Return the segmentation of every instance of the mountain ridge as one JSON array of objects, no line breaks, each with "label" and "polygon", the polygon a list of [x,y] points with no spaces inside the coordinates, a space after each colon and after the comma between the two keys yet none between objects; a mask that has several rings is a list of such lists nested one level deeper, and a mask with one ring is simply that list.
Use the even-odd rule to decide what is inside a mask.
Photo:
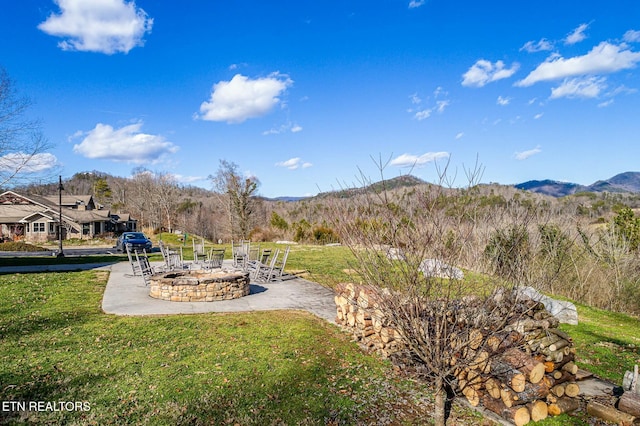
[{"label": "mountain ridge", "polygon": [[606,180],[599,180],[589,185],[583,185],[575,183],[558,181],[549,179],[541,180],[532,180],[513,185],[515,188],[528,191],[556,197],[560,197],[574,194],[580,192],[597,192],[640,193],[640,172],[627,171],[616,175]]}]

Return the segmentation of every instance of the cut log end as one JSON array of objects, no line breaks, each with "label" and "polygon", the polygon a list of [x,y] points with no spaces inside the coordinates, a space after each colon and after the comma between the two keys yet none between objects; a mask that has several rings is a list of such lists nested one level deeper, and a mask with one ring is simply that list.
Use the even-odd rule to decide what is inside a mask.
[{"label": "cut log end", "polygon": [[530,416],[532,421],[538,421],[546,419],[548,416],[548,405],[543,401],[538,400],[526,405],[529,410]]},{"label": "cut log end", "polygon": [[576,383],[568,383],[565,387],[565,395],[569,397],[577,397],[580,393],[580,388],[578,384]]}]

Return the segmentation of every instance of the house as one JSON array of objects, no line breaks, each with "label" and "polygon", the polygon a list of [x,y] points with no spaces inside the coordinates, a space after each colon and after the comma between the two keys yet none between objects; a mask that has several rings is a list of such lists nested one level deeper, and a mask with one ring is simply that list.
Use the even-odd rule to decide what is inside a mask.
[{"label": "house", "polygon": [[23,195],[13,191],[7,191],[0,194],[0,233],[3,240],[24,240],[30,242],[41,242],[58,240],[59,236],[60,211],[62,215],[62,239],[76,238],[81,239],[90,239],[100,234],[111,232],[135,231],[137,226],[136,220],[128,214],[114,214],[100,205],[95,203],[91,195],[63,195],[59,204],[59,196]]}]

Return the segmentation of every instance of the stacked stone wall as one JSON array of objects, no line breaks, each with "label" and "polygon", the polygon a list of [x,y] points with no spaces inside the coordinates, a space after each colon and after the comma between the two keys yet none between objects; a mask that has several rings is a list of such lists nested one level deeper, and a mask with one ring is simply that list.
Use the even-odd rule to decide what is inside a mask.
[{"label": "stacked stone wall", "polygon": [[248,295],[250,291],[250,281],[248,273],[226,273],[222,272],[210,273],[186,273],[160,274],[152,276],[150,280],[150,296],[158,299],[179,302],[209,302],[235,299]]}]

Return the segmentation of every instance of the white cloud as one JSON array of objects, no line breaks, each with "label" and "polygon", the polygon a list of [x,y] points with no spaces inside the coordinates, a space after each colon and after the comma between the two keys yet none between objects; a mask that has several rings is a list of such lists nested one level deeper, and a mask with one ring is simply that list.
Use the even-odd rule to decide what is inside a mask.
[{"label": "white cloud", "polygon": [[405,167],[422,166],[430,162],[433,162],[439,159],[444,158],[448,158],[450,154],[446,152],[429,152],[422,155],[418,156],[410,154],[403,154],[397,157],[390,162],[390,165],[400,167]]},{"label": "white cloud", "polygon": [[424,110],[418,111],[414,114],[414,118],[419,121],[421,121],[430,117],[431,116],[432,110],[430,109],[426,109]]},{"label": "white cloud", "polygon": [[[430,106],[424,105],[416,108],[412,107],[407,109],[408,114],[413,114],[413,118],[419,121],[425,120],[430,117],[435,112],[442,114],[447,107],[451,105],[451,101],[447,99],[440,99],[448,95],[449,93],[439,86],[433,91],[433,101],[428,97]],[[408,96],[412,105],[420,105],[425,103],[416,92]]]},{"label": "white cloud", "polygon": [[437,107],[436,108],[439,113],[440,113],[444,112],[445,108],[449,106],[450,105],[450,101],[448,100],[444,100],[442,101],[437,101],[436,103]]},{"label": "white cloud", "polygon": [[456,134],[455,139],[459,140],[460,139],[464,136],[464,133],[462,132],[460,132]]},{"label": "white cloud", "polygon": [[527,159],[532,156],[538,154],[542,151],[539,145],[536,148],[525,151],[520,152],[516,152],[513,157],[517,160],[523,160]]},{"label": "white cloud", "polygon": [[288,124],[284,124],[279,127],[270,129],[261,133],[264,135],[279,134],[287,132],[296,133],[300,132],[303,130],[302,126],[301,126],[297,124],[287,123]]},{"label": "white cloud", "polygon": [[448,96],[448,92],[444,90],[441,86],[438,86],[434,91],[433,95],[434,93],[435,98],[439,98],[441,96]]},{"label": "white cloud", "polygon": [[48,153],[40,153],[33,155],[22,152],[15,152],[6,154],[0,157],[0,173],[11,173],[18,171],[21,173],[36,173],[51,169],[58,166],[57,158],[52,154]]},{"label": "white cloud", "polygon": [[617,45],[611,44],[607,42],[601,42],[585,55],[565,59],[558,55],[552,55],[546,61],[541,64],[522,80],[516,82],[515,86],[525,87],[530,86],[538,82],[543,81],[555,80],[570,77],[589,74],[606,73],[613,73],[618,71],[635,67],[640,60],[640,53],[629,50],[625,44]]},{"label": "white cloud", "polygon": [[576,44],[577,43],[586,39],[586,34],[585,36],[584,31],[588,28],[589,24],[581,24],[568,35],[565,39],[565,44],[570,45]]},{"label": "white cloud", "polygon": [[624,41],[632,43],[636,42],[640,42],[640,31],[633,30],[629,30],[624,34],[623,39]]},{"label": "white cloud", "polygon": [[214,84],[209,102],[203,102],[200,107],[200,115],[196,117],[209,121],[225,121],[229,123],[240,123],[250,118],[255,118],[265,115],[281,102],[280,97],[293,82],[289,77],[276,72],[267,77],[252,79],[237,73],[230,81],[221,81]]},{"label": "white cloud", "polygon": [[463,76],[462,86],[481,87],[491,82],[511,77],[519,68],[519,64],[515,63],[509,68],[505,68],[504,62],[500,60],[494,63],[480,58]]},{"label": "white cloud", "polygon": [[614,100],[613,99],[609,99],[609,100],[602,102],[598,104],[598,107],[602,108],[607,107],[613,104],[614,102]]},{"label": "white cloud", "polygon": [[142,121],[117,129],[99,122],[93,130],[83,133],[84,138],[81,143],[73,146],[74,152],[90,159],[105,159],[114,161],[141,164],[159,162],[164,155],[174,153],[178,150],[177,146],[166,140],[163,136],[141,133]]},{"label": "white cloud", "polygon": [[617,87],[609,93],[607,95],[611,97],[617,96],[619,94],[633,94],[638,92],[638,90],[636,89],[629,88],[623,85]]},{"label": "white cloud", "polygon": [[190,184],[196,182],[206,181],[208,177],[200,176],[186,176],[179,174],[172,174],[173,177],[177,182],[186,184]]},{"label": "white cloud", "polygon": [[302,159],[298,157],[295,157],[288,160],[281,162],[276,163],[275,165],[279,167],[284,167],[290,170],[295,170],[299,168],[308,168],[312,166],[312,163],[302,161]]},{"label": "white cloud", "polygon": [[526,51],[530,53],[533,53],[541,51],[548,51],[553,50],[553,43],[543,38],[537,42],[529,41],[524,44],[520,49],[520,51]]},{"label": "white cloud", "polygon": [[411,0],[409,3],[408,7],[411,9],[412,8],[416,8],[420,7],[426,3],[426,0]]},{"label": "white cloud", "polygon": [[[415,109],[411,108],[407,109],[407,112],[412,113],[414,119],[421,121],[430,117],[434,112],[443,113],[446,108],[452,103],[448,99],[438,100],[438,99],[449,94],[441,87],[437,87],[434,91],[434,102],[428,102],[433,105],[430,107],[422,107],[422,109]],[[418,105],[423,103],[423,101],[416,92],[408,97],[413,105]]]},{"label": "white cloud", "polygon": [[39,29],[50,35],[63,38],[57,45],[63,50],[99,52],[109,54],[120,52],[127,53],[136,46],[143,46],[145,33],[150,32],[153,24],[153,19],[149,18],[143,9],[137,8],[134,1],[128,2],[121,0],[54,0],[60,9],[60,14],[51,13],[47,19],[38,25]]},{"label": "white cloud", "polygon": [[589,77],[587,78],[579,78],[567,79],[559,86],[552,89],[550,98],[555,99],[563,97],[572,98],[597,98],[603,90],[607,87],[605,78],[601,77]]},{"label": "white cloud", "polygon": [[499,105],[504,106],[509,105],[511,100],[511,98],[509,97],[498,96],[496,103]]},{"label": "white cloud", "polygon": [[538,120],[539,119],[545,114],[543,113],[539,113],[535,115],[534,114],[534,119]]}]

